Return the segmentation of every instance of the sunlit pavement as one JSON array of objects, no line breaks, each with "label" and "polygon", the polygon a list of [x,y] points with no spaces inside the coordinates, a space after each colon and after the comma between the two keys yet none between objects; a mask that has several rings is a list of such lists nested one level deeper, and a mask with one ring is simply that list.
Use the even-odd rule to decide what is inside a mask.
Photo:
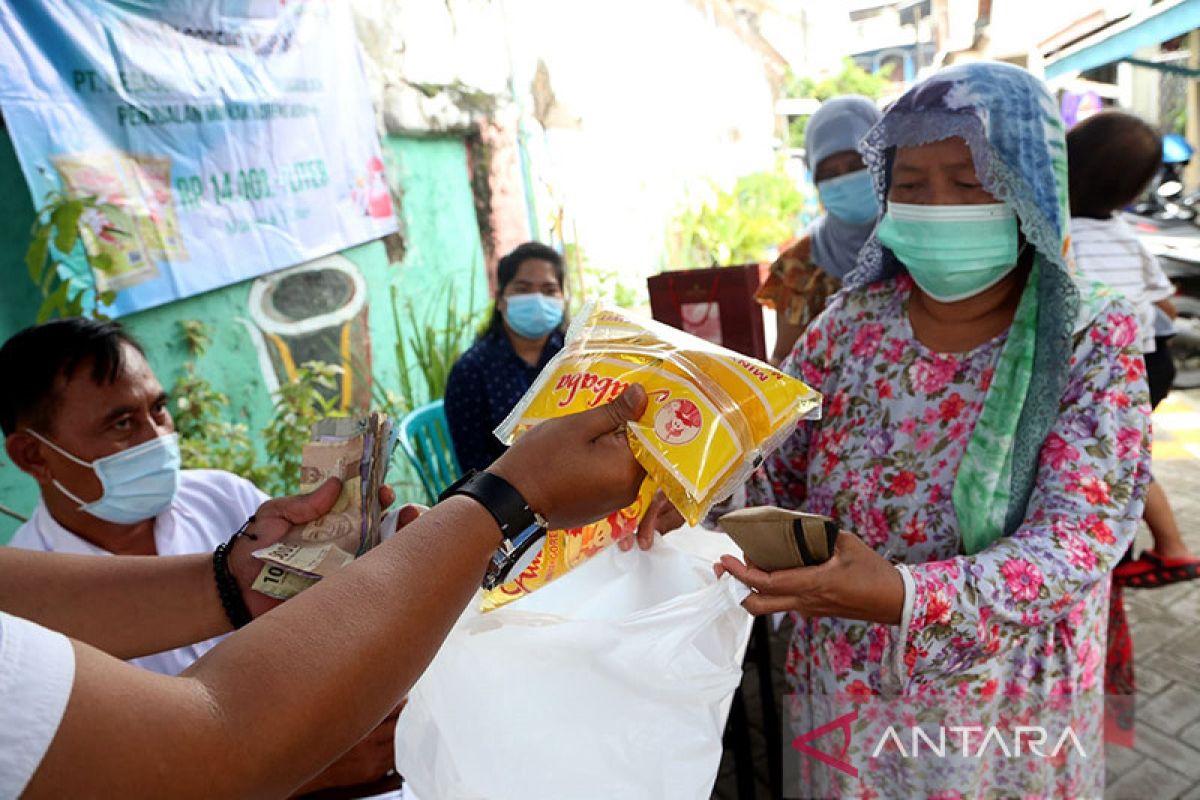
[{"label": "sunlit pavement", "polygon": [[[1132,749],[1109,747],[1107,753],[1108,785],[1107,798],[1184,798],[1200,800],[1200,580],[1155,590],[1129,590],[1125,595],[1135,642],[1136,677],[1138,692],[1136,746]],[[1200,553],[1200,390],[1172,393],[1154,415],[1154,474],[1168,494],[1187,543],[1195,553]],[[1135,548],[1138,552],[1152,544],[1148,531],[1142,526]]]}]

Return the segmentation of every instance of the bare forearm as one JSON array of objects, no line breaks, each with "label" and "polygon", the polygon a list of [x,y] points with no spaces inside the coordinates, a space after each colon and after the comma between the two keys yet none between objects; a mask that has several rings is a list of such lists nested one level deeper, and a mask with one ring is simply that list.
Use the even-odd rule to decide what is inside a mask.
[{"label": "bare forearm", "polygon": [[1161,309],[1172,321],[1178,317],[1178,312],[1177,308],[1169,298],[1165,298],[1156,302],[1155,305]]},{"label": "bare forearm", "polygon": [[[267,615],[195,665],[188,673],[205,684],[215,703],[234,712],[228,723],[231,731],[261,729],[267,719],[272,730],[265,737],[279,757],[263,760],[276,765],[261,777],[279,775],[279,789],[288,790],[317,772],[376,724],[401,700],[430,662],[444,638],[478,588],[489,557],[501,539],[491,515],[472,500],[457,497],[427,515],[347,571],[322,582],[320,597],[301,596]],[[295,765],[295,752],[309,753],[315,763],[286,777],[280,764]],[[253,664],[259,676],[255,686],[245,680],[245,666]],[[304,697],[304,703],[288,703],[281,698]],[[256,626],[267,630],[256,637],[252,635]],[[263,652],[278,653],[278,658],[263,658]],[[324,725],[312,725],[313,719],[325,719]]]},{"label": "bare forearm", "polygon": [[4,548],[0,549],[0,609],[36,622],[122,659],[159,652],[203,640],[231,629],[219,602],[209,555],[149,558],[53,554]]},{"label": "bare forearm", "polygon": [[[452,498],[358,561],[229,637],[175,680],[143,674],[124,665],[84,664],[91,656],[82,650],[77,682],[59,738],[76,744],[56,742],[31,786],[45,796],[61,796],[82,788],[76,776],[87,776],[87,790],[97,794],[184,792],[202,796],[246,796],[252,787],[264,796],[284,796],[311,778],[384,718],[415,682],[478,587],[488,559],[501,538],[489,513],[468,498]],[[115,728],[124,738],[119,753],[98,754],[93,741],[95,731]],[[157,752],[157,761],[149,765],[138,753]],[[104,691],[85,689],[87,680],[104,686]],[[140,699],[132,709],[128,697]]]},{"label": "bare forearm", "polygon": [[[229,637],[177,679],[142,672],[78,643],[76,678],[63,721],[27,792],[30,797],[88,796],[284,796],[317,773],[377,724],[413,685],[472,596],[500,539],[500,529],[488,511],[471,499],[455,496],[438,505],[371,553]],[[491,469],[559,529],[583,524],[632,503],[645,476],[629,449],[623,426],[646,413],[647,396],[636,384],[611,403],[567,418],[544,422],[522,436]],[[320,517],[337,499],[337,482],[328,482],[307,495],[266,503],[254,527],[256,534]]]}]

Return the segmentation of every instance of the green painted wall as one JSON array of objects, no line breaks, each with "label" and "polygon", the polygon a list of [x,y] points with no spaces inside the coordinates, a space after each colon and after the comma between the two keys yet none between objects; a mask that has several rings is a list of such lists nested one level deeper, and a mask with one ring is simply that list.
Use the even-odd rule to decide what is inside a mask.
[{"label": "green painted wall", "polygon": [[[461,138],[416,139],[391,137],[384,141],[390,177],[402,186],[402,230],[407,246],[404,261],[389,265],[383,244],[374,242],[343,252],[364,275],[368,287],[369,327],[376,380],[395,390],[399,382],[389,287],[398,285],[402,297],[411,297],[420,319],[430,313],[430,304],[441,302],[448,283],[462,304],[471,296],[478,308],[487,302],[482,250],[469,181],[466,150]],[[145,347],[151,364],[168,391],[188,358],[176,324],[183,319],[207,322],[214,341],[198,364],[198,372],[231,398],[231,404],[253,432],[261,429],[270,418],[271,400],[260,368],[258,354],[245,327],[250,281],[125,317],[123,321]],[[0,134],[0,342],[33,322],[40,299],[28,278],[23,259],[34,212],[8,136]],[[0,453],[0,503],[27,515],[37,502],[37,487]],[[0,542],[6,542],[20,523],[0,513]],[[19,380],[19,376],[0,376],[0,392],[8,381]]]},{"label": "green painted wall", "polygon": [[[12,334],[33,322],[41,297],[28,277],[24,256],[34,218],[34,209],[7,132],[0,129],[0,341],[7,340]],[[28,512],[36,500],[36,485],[14,467],[5,454],[0,451],[0,504],[24,513]],[[0,512],[0,541],[7,541],[20,523]],[[8,386],[19,380],[20,376],[0,375],[0,391],[6,391]]]},{"label": "green painted wall", "polygon": [[475,308],[481,308],[489,302],[483,252],[469,180],[467,152],[462,140],[455,138],[416,139],[404,137],[389,137],[385,142],[385,155],[390,176],[402,187],[401,218],[407,248],[397,286],[417,304],[440,301],[447,290],[452,291],[461,307],[471,300]]}]

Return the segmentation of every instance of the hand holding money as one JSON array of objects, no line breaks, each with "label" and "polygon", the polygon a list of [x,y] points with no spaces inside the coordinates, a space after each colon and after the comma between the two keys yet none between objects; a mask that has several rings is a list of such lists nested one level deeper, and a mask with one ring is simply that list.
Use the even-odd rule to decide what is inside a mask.
[{"label": "hand holding money", "polygon": [[[229,559],[229,567],[238,585],[251,616],[256,618],[284,601],[251,589],[262,569],[264,563],[254,556],[254,551],[275,543],[280,540],[293,528],[319,518],[332,509],[341,492],[341,483],[335,479],[331,479],[306,494],[268,500],[255,512],[254,521],[246,532],[257,538],[242,536],[235,541]],[[386,509],[395,501],[395,492],[389,485],[380,486],[378,495],[380,507]],[[411,506],[404,506],[398,515],[397,530],[417,517]]]},{"label": "hand holding money", "polygon": [[329,509],[322,515],[288,530],[280,541],[256,551],[254,555],[265,563],[254,583],[253,589],[278,599],[287,599],[341,568],[379,543],[381,510],[378,498],[379,488],[383,485],[397,433],[390,416],[374,413],[364,418],[330,418],[317,423],[302,454],[301,487],[302,491],[314,491],[331,478],[339,480],[340,492]]},{"label": "hand holding money", "polygon": [[252,617],[258,617],[283,601],[251,589],[264,565],[252,552],[278,542],[293,528],[317,519],[331,509],[340,495],[341,486],[339,481],[331,479],[312,491],[302,495],[268,500],[255,511],[254,521],[247,530],[247,534],[237,538],[230,553],[229,566],[242,592],[243,599]]}]

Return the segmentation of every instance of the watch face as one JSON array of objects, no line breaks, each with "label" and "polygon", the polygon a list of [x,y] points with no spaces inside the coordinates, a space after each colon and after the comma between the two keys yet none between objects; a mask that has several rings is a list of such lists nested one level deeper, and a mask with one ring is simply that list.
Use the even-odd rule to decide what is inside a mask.
[{"label": "watch face", "polygon": [[530,542],[519,552],[504,576],[503,581],[509,580],[510,576],[520,575],[538,556],[542,550],[542,546],[545,536],[545,530],[539,530],[538,536],[532,538]]},{"label": "watch face", "polygon": [[541,546],[546,534],[546,529],[532,525],[512,540],[511,547],[502,547],[493,556],[483,583],[483,588],[489,590],[509,580],[510,576],[518,575],[531,564],[541,551]]}]

